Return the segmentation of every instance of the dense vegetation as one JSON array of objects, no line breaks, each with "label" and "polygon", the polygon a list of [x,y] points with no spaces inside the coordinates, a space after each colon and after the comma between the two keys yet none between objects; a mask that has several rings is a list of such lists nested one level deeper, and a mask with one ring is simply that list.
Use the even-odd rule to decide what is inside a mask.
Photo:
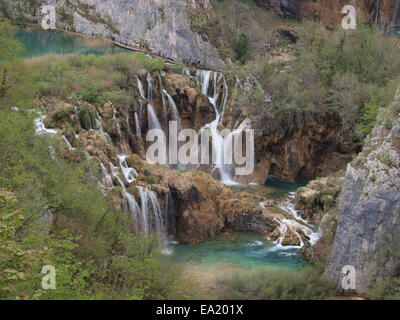
[{"label": "dense vegetation", "polygon": [[[371,27],[365,26],[351,33],[340,30],[335,32],[328,31],[319,24],[310,22],[297,27],[299,38],[297,43],[284,46],[276,46],[277,50],[282,49],[282,58],[289,58],[284,62],[276,61],[272,63],[269,57],[256,57],[243,66],[235,66],[231,68],[232,82],[238,76],[243,79],[248,78],[257,80],[260,86],[253,86],[252,91],[247,88],[240,90],[237,114],[248,114],[255,120],[257,128],[262,128],[267,117],[283,115],[282,110],[322,111],[327,110],[337,110],[341,115],[344,121],[344,137],[348,144],[352,146],[353,152],[359,150],[364,138],[373,128],[379,108],[385,107],[392,101],[399,82],[400,60],[400,53],[397,44],[397,39],[381,35]],[[266,95],[271,101],[265,100]]]},{"label": "dense vegetation", "polygon": [[[116,299],[153,299],[186,297],[179,283],[179,269],[163,260],[158,247],[158,240],[148,237],[137,237],[130,232],[131,219],[127,214],[112,208],[100,191],[93,177],[96,173],[89,157],[80,164],[72,164],[58,157],[58,140],[35,134],[34,121],[40,115],[31,110],[38,105],[43,94],[52,92],[60,98],[82,99],[88,101],[102,98],[107,93],[117,99],[125,98],[120,90],[107,90],[106,79],[119,85],[114,88],[121,88],[126,80],[122,72],[126,72],[124,61],[120,56],[118,60],[97,60],[91,56],[78,58],[70,57],[69,63],[50,59],[30,66],[17,58],[14,50],[21,46],[10,38],[11,27],[3,21],[0,25],[0,72],[6,75],[2,83],[2,95],[0,99],[0,293],[0,299]],[[43,276],[40,271],[46,264],[56,267],[57,277],[57,290],[42,290],[40,283]],[[95,69],[96,61],[112,66],[113,70],[110,77],[105,70]],[[148,61],[135,56],[130,62],[140,66]],[[84,72],[75,74],[72,70],[73,64],[79,63]],[[157,59],[147,68],[158,68]],[[83,73],[92,67],[92,72]]]}]

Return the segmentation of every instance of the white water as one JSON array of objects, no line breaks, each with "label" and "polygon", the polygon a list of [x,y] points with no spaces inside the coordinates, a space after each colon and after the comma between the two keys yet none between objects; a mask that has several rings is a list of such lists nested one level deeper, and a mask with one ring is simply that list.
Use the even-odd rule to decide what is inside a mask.
[{"label": "white water", "polygon": [[[294,209],[294,203],[290,201],[283,201],[278,207],[292,216],[295,219],[277,219],[280,225],[281,237],[276,241],[277,245],[282,245],[282,241],[284,240],[286,233],[289,229],[299,237],[300,244],[299,248],[303,248],[304,243],[298,231],[302,231],[307,238],[310,245],[315,245],[322,236],[322,229],[316,227],[312,225],[307,221],[303,219],[301,215],[298,211]],[[317,228],[317,231],[312,230]],[[291,197],[291,195],[288,196]]]},{"label": "white water", "polygon": [[136,181],[136,178],[138,175],[137,171],[133,168],[130,168],[127,163],[126,160],[127,156],[125,155],[118,155],[119,162],[121,170],[124,176],[128,183],[132,183],[132,182]]},{"label": "white water", "polygon": [[47,134],[57,134],[57,131],[52,129],[47,129],[45,126],[43,122],[46,117],[47,116],[40,116],[39,118],[35,119],[34,123],[35,123],[36,130],[36,134],[38,135]]},{"label": "white water", "polygon": [[163,90],[163,92],[167,98],[172,111],[173,116],[173,120],[177,121],[178,125],[178,132],[181,128],[181,120],[179,112],[175,102],[171,96],[170,96],[166,90]]},{"label": "white water", "polygon": [[102,185],[107,188],[113,188],[113,183],[112,178],[108,171],[101,161],[99,160],[100,165],[102,173]]},{"label": "white water", "polygon": [[222,111],[224,111],[226,102],[227,92],[227,86],[224,77],[215,72],[202,70],[197,72],[197,79],[200,85],[201,85],[202,93],[208,97],[210,102],[213,106],[216,114],[215,120],[210,123],[205,125],[201,130],[209,129],[212,140],[212,147],[214,155],[215,165],[214,170],[219,170],[222,183],[229,186],[238,185],[238,183],[233,180],[231,166],[226,164],[225,158],[226,150],[225,140],[223,136],[218,130],[218,126],[223,115],[220,111],[218,104],[219,93],[218,86],[219,82],[223,81],[223,88]]},{"label": "white water", "polygon": [[138,187],[141,200],[141,222],[142,230],[146,233],[154,232],[159,235],[161,244],[164,249],[167,248],[167,243],[166,234],[165,223],[161,208],[158,202],[157,195],[154,191],[149,190],[142,187]]},{"label": "white water", "polygon": [[153,90],[152,77],[150,73],[148,71],[147,76],[148,93],[148,100],[154,99],[153,98]]},{"label": "white water", "polygon": [[71,151],[75,150],[65,135],[62,136],[67,146],[69,151]]},{"label": "white water", "polygon": [[163,85],[162,78],[160,73],[158,73],[158,76],[160,88],[160,92],[162,100],[163,110],[164,121],[165,127],[166,128],[168,127],[167,110],[165,98]]},{"label": "white water", "polygon": [[161,129],[161,126],[159,120],[155,111],[152,105],[153,104],[148,104],[147,108],[148,112],[148,124],[149,130],[154,129]]},{"label": "white water", "polygon": [[135,118],[135,122],[136,134],[142,141],[141,125],[139,117],[137,112],[135,112],[134,116]]},{"label": "white water", "polygon": [[[122,192],[122,193],[125,200],[124,205],[124,211],[129,212],[136,223],[140,223],[141,219],[141,210],[134,196],[129,193],[125,191]],[[140,226],[138,226],[139,231],[140,230]]]},{"label": "white water", "polygon": [[138,76],[136,76],[137,82],[138,87],[139,91],[140,94],[143,99],[147,99],[145,97],[145,95],[142,82],[141,81]]}]

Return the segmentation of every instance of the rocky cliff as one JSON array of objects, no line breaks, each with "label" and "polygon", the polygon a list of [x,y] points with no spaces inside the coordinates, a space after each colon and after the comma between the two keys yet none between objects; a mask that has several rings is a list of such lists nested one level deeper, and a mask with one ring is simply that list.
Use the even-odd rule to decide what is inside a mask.
[{"label": "rocky cliff", "polygon": [[306,20],[308,19],[320,21],[330,27],[334,27],[338,25],[344,16],[341,12],[344,5],[352,5],[356,7],[358,16],[362,16],[372,22],[382,24],[398,24],[400,20],[400,1],[396,0],[388,0],[384,1],[378,0],[364,0],[360,1],[338,0],[255,0],[259,6],[272,10],[280,15],[301,20]]},{"label": "rocky cliff", "polygon": [[[99,35],[114,39],[124,44],[147,49],[155,54],[178,61],[190,61],[195,64],[209,67],[220,68],[225,64],[219,57],[218,50],[211,44],[203,40],[202,36],[192,30],[192,19],[199,17],[206,21],[212,11],[208,0],[187,1],[183,0],[82,0],[39,0],[34,2],[26,0],[0,0],[0,7],[6,16],[17,22],[41,23],[42,18],[39,7],[48,4],[56,6],[57,14],[57,27],[68,30],[90,35]],[[196,16],[192,16],[191,12],[196,12]]]},{"label": "rocky cliff", "polygon": [[338,289],[341,290],[342,268],[347,265],[355,266],[356,272],[356,291],[361,294],[365,294],[375,282],[386,277],[400,276],[400,143],[400,96],[397,95],[396,100],[389,109],[381,112],[380,117],[376,126],[368,138],[361,154],[348,166],[340,196],[338,214],[338,225],[325,272],[328,277],[336,282]]},{"label": "rocky cliff", "polygon": [[342,120],[337,112],[301,112],[289,111],[283,113],[280,118],[272,117],[265,118],[262,124],[262,128],[258,128],[256,133],[258,134],[255,143],[255,150],[256,162],[254,174],[243,179],[242,182],[255,182],[263,184],[268,180],[268,176],[273,175],[285,180],[294,181],[298,179],[306,177],[325,176],[344,168],[349,159],[349,155],[337,152],[342,128]]}]

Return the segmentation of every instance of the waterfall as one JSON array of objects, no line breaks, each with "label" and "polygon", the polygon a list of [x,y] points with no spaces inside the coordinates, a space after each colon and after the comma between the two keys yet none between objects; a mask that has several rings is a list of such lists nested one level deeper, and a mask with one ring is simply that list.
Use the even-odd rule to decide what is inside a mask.
[{"label": "waterfall", "polygon": [[147,99],[145,97],[145,95],[142,82],[141,81],[138,76],[136,76],[138,88],[140,94],[143,99]]},{"label": "waterfall", "polygon": [[165,220],[163,216],[161,208],[158,202],[157,195],[154,191],[149,190],[142,187],[138,187],[141,200],[141,222],[142,230],[146,233],[155,232],[159,235],[161,244],[166,249],[167,242],[166,235]]},{"label": "waterfall", "polygon": [[179,112],[177,107],[176,104],[173,99],[168,93],[165,89],[163,92],[167,97],[169,104],[172,110],[173,116],[173,120],[176,120],[178,124],[178,132],[181,128],[181,120]]},{"label": "waterfall", "polygon": [[[166,220],[164,217],[155,192],[143,187],[138,187],[140,198],[140,207],[133,195],[127,191],[125,184],[119,175],[117,167],[110,162],[111,173],[118,181],[122,189],[121,193],[124,200],[123,207],[124,211],[130,213],[136,224],[136,228],[138,232],[142,232],[147,234],[154,233],[158,235],[160,240],[160,243],[164,253],[168,253],[169,252],[167,244],[166,226]],[[133,182],[134,177],[137,173],[133,168],[129,168],[126,162],[126,156],[123,155],[118,156],[120,163],[120,169],[126,179],[129,183]],[[101,164],[103,172],[103,176],[107,177],[108,173],[105,167]]]},{"label": "waterfall", "polygon": [[102,185],[106,188],[111,188],[113,187],[113,183],[111,175],[108,172],[108,171],[101,161],[99,160],[100,165],[102,173]]},{"label": "waterfall", "polygon": [[141,126],[141,125],[139,117],[137,112],[136,111],[134,115],[135,119],[136,133],[136,134],[142,141]]},{"label": "waterfall", "polygon": [[236,138],[240,138],[244,130],[251,129],[251,121],[246,118],[239,126],[238,128],[233,130],[228,136],[223,139],[221,148],[223,149],[223,160],[221,164],[217,165],[221,172],[221,182],[227,185],[237,185],[237,183],[233,181],[233,172],[235,164],[232,160],[232,164],[229,164],[224,161],[224,159],[232,159],[234,150],[233,147]]},{"label": "waterfall", "polygon": [[148,124],[149,130],[154,129],[161,129],[161,126],[156,113],[152,104],[148,104],[147,108],[148,112]]},{"label": "waterfall", "polygon": [[[221,118],[220,109],[224,110],[227,99],[227,87],[224,76],[212,71],[201,70],[197,72],[196,78],[201,86],[202,93],[208,97],[215,110],[216,116],[215,120],[210,123],[205,125],[201,130],[209,129],[212,140],[212,145],[213,153],[215,153],[215,169],[219,170],[221,178],[221,182],[227,185],[238,185],[233,179],[230,166],[225,164],[225,160],[226,148],[224,136],[219,132],[218,128]],[[217,86],[222,82],[223,88],[223,98],[220,106],[218,106],[219,91]],[[210,82],[212,82],[212,87],[210,86]]]},{"label": "waterfall", "polygon": [[125,155],[118,155],[118,157],[120,165],[121,170],[124,176],[128,183],[132,183],[132,182],[136,181],[136,176],[137,178],[138,174],[135,169],[129,167],[126,161],[127,156]]},{"label": "waterfall", "polygon": [[147,79],[148,93],[148,100],[154,99],[153,98],[153,90],[152,77],[150,73],[148,71],[147,75]]},{"label": "waterfall", "polygon": [[[280,225],[279,229],[281,234],[280,238],[275,243],[281,246],[284,239],[286,233],[289,229],[299,238],[300,244],[300,248],[304,246],[304,243],[302,239],[297,230],[301,230],[308,238],[311,245],[314,245],[321,238],[322,234],[322,229],[316,227],[312,225],[308,222],[302,218],[301,214],[294,208],[294,203],[289,200],[281,203],[278,207],[293,217],[293,220],[289,219],[276,219]],[[289,195],[290,199],[294,198],[290,195]],[[313,229],[318,229],[318,231],[314,231]]]},{"label": "waterfall", "polygon": [[67,146],[69,151],[71,151],[75,150],[65,135],[61,136],[63,137],[63,139],[65,142]]},{"label": "waterfall", "polygon": [[122,192],[122,193],[125,200],[124,203],[124,211],[129,212],[136,223],[137,230],[141,230],[140,224],[141,218],[141,210],[135,198],[129,193],[125,191]]},{"label": "waterfall", "polygon": [[96,124],[99,129],[101,135],[108,143],[112,143],[112,140],[108,133],[104,131],[102,119],[99,113],[97,111],[96,115],[97,114]]},{"label": "waterfall", "polygon": [[43,122],[46,117],[47,116],[40,116],[39,118],[35,119],[34,124],[35,122],[36,131],[36,135],[49,134],[57,134],[57,131],[52,129],[47,129],[44,124]]}]

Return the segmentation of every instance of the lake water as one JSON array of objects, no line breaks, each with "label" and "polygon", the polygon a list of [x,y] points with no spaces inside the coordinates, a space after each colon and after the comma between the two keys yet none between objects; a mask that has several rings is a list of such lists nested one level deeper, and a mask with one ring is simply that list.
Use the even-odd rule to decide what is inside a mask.
[{"label": "lake water", "polygon": [[263,267],[270,267],[282,269],[300,269],[308,264],[306,260],[296,249],[285,249],[277,248],[274,243],[260,235],[252,233],[238,232],[219,236],[215,239],[192,245],[175,244],[170,247],[174,250],[172,256],[174,260],[181,263],[203,267],[212,267],[221,263],[241,268],[251,269]]},{"label": "lake water", "polygon": [[[212,271],[221,267],[221,265],[248,269],[267,268],[290,269],[298,270],[308,265],[308,261],[300,254],[296,248],[285,248],[279,247],[262,235],[251,233],[239,232],[235,232],[219,236],[214,239],[193,245],[174,244],[170,245],[173,252],[172,256],[175,261],[191,266],[203,268],[207,268]],[[270,177],[268,183],[264,186],[258,185],[235,188],[244,191],[257,194],[268,199],[273,199],[277,200],[287,198],[288,194],[296,192],[298,188],[306,185],[311,179],[305,179],[296,183],[289,182],[280,180],[274,177]]]},{"label": "lake water", "polygon": [[69,54],[73,53],[82,54],[99,54],[125,52],[129,52],[131,51],[112,45],[108,45],[97,47],[90,46],[82,37],[72,35],[61,32],[36,29],[34,30],[20,30],[16,32],[15,37],[18,40],[23,44],[25,50],[20,56],[24,58],[29,58],[51,54]]}]

